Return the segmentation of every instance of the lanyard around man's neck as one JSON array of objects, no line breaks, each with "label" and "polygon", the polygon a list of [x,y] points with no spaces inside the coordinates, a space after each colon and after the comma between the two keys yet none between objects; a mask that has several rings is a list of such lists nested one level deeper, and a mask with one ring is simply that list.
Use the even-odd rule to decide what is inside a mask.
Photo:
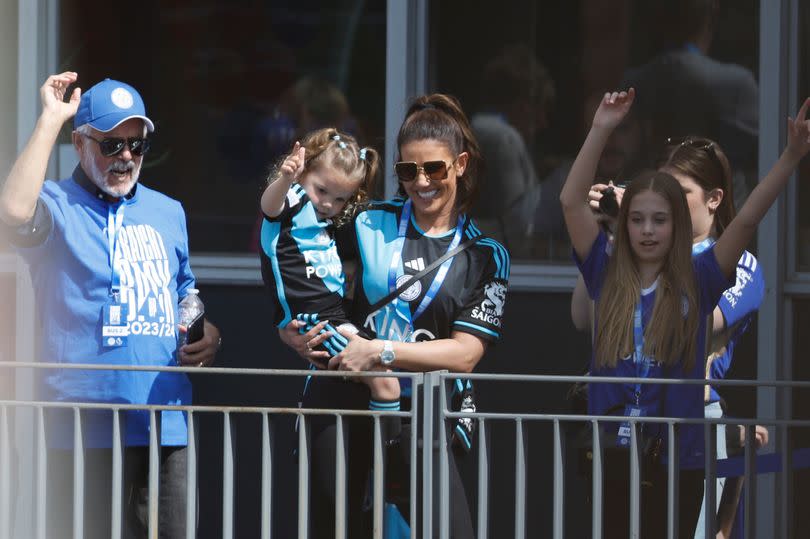
[{"label": "lanyard around man's neck", "polygon": [[109,252],[109,260],[111,268],[111,278],[110,295],[117,297],[120,291],[120,274],[117,266],[120,250],[116,248],[119,233],[123,227],[124,211],[126,204],[122,201],[116,205],[111,204],[108,206],[107,227],[107,236]]}]

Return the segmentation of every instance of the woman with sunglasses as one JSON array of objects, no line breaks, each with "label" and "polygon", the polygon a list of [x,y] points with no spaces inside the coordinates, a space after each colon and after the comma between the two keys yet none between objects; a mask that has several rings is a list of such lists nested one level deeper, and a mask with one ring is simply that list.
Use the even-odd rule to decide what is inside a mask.
[{"label": "woman with sunglasses", "polygon": [[[328,337],[317,326],[302,336],[289,327],[281,337],[309,361],[328,361],[329,368],[348,371],[371,371],[385,367],[409,371],[432,371],[444,369],[462,374],[473,371],[489,345],[500,339],[509,271],[509,254],[499,243],[483,237],[466,213],[473,203],[480,160],[479,150],[467,119],[457,101],[450,96],[435,94],[416,98],[410,106],[397,138],[400,161],[394,167],[401,187],[395,199],[371,204],[354,218],[348,239],[338,245],[343,258],[357,257],[353,322],[375,338],[369,339],[344,333],[349,345],[334,357],[310,351]],[[472,537],[472,520],[458,471],[452,458],[450,464],[451,535],[455,538]],[[359,385],[322,377],[318,382],[332,398],[331,407],[343,407],[363,400],[353,397]],[[463,243],[468,247],[443,262],[439,267],[412,284],[390,302],[371,313],[370,308],[411,277]],[[351,457],[363,456],[354,464],[368,468],[371,446],[370,423],[366,420],[363,431],[352,433]],[[460,449],[469,445],[472,421],[460,421],[453,433]],[[386,494],[397,500],[400,513],[409,521],[408,482],[405,478],[404,492]],[[410,387],[403,382],[402,407],[408,410],[410,403]],[[409,425],[403,425],[402,445],[409,448]],[[459,381],[459,400],[469,386]],[[348,473],[365,481],[366,473]],[[334,534],[334,528],[326,528],[323,535]],[[334,463],[334,455],[328,455],[325,462]],[[357,496],[350,485],[350,497]],[[469,399],[467,409],[474,409]]]}]

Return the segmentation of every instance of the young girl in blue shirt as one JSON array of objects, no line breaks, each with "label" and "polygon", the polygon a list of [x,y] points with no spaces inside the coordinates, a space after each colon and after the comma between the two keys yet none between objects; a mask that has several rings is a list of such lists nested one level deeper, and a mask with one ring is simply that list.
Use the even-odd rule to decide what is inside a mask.
[{"label": "young girl in blue shirt", "polygon": [[[788,119],[788,145],[782,155],[717,241],[696,256],[692,256],[693,233],[687,196],[670,171],[646,172],[635,179],[624,194],[612,247],[589,205],[588,194],[597,163],[608,136],[630,110],[636,91],[606,93],[595,115],[592,127],[572,168],[560,197],[575,256],[590,296],[597,303],[591,373],[596,376],[703,379],[705,324],[724,290],[730,288],[738,261],[758,224],[810,147],[810,126],[805,117],[810,100],[803,105],[796,120]],[[662,417],[702,417],[704,412],[703,388],[698,385],[624,384],[599,384],[589,385],[589,413],[602,415],[618,408],[623,414]],[[693,535],[701,498],[703,450],[702,427],[683,424],[679,432],[680,476],[680,532],[685,538]],[[663,536],[666,523],[666,475],[661,467],[660,476],[651,482],[654,486],[643,491],[640,512],[643,537]],[[605,463],[607,493],[604,515],[606,533],[627,536],[627,476],[611,477],[609,462]],[[603,430],[618,430],[617,443],[627,441],[618,422],[601,425]]]}]

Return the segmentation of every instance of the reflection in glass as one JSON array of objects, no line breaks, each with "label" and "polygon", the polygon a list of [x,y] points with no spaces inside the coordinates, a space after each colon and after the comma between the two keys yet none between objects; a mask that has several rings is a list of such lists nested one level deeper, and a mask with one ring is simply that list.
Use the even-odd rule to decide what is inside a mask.
[{"label": "reflection in glass", "polygon": [[[805,272],[810,271],[810,214],[807,210],[810,203],[810,187],[807,180],[810,175],[810,162],[804,158],[797,171],[797,198],[790,202],[796,205],[795,210],[796,220],[796,271]],[[810,70],[806,64],[810,59],[810,36],[806,30],[810,21],[810,6],[805,2],[800,2],[799,7],[799,59],[798,63],[799,69],[799,82],[798,95],[800,100],[810,94]]]},{"label": "reflection in glass", "polygon": [[[456,95],[471,114],[487,165],[481,189],[483,196],[475,212],[482,228],[505,243],[515,258],[569,262],[570,249],[558,201],[559,192],[604,91],[635,85],[639,96],[633,112],[612,137],[599,165],[598,181],[627,182],[642,168],[651,165],[668,137],[691,134],[713,138],[733,160],[735,200],[739,204],[756,181],[758,117],[758,89],[756,79],[758,52],[758,3],[752,0],[719,3],[714,0],[671,0],[652,3],[634,0],[607,3],[594,0],[533,2],[520,0],[499,5],[499,10],[455,0],[431,3],[430,89]],[[459,39],[449,28],[462,27],[473,39]]]},{"label": "reflection in glass", "polygon": [[[277,0],[272,2],[200,0],[189,2],[147,2],[134,10],[88,9],[86,1],[64,0],[60,3],[59,64],[78,72],[83,89],[108,76],[134,84],[144,97],[150,117],[157,123],[153,147],[143,166],[142,182],[182,201],[187,213],[191,251],[245,252],[256,249],[255,225],[259,218],[259,197],[271,166],[307,131],[330,124],[356,135],[361,143],[381,148],[384,130],[385,90],[385,2],[341,0],[326,3],[309,0]],[[113,32],[109,29],[132,29],[126,32]]]}]

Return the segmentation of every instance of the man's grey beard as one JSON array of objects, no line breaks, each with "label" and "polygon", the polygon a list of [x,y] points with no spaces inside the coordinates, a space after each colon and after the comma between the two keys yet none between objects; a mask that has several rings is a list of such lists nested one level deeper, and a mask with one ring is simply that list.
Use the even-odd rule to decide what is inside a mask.
[{"label": "man's grey beard", "polygon": [[[89,165],[91,170],[87,171],[92,182],[103,192],[112,197],[119,198],[124,196],[129,193],[139,178],[140,166],[133,161],[124,162],[118,161],[114,162],[106,171],[102,171],[97,165],[95,160],[89,159]],[[105,180],[107,173],[114,171],[122,172],[128,170],[132,171],[130,181],[124,184],[109,185]]]}]

